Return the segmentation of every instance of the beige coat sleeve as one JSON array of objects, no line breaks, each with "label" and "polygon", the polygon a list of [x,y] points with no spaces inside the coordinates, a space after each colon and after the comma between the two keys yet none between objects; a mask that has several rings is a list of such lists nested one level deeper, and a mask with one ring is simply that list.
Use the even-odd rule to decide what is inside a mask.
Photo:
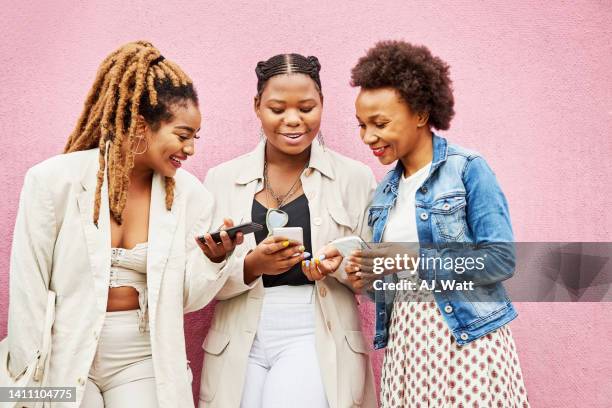
[{"label": "beige coat sleeve", "polygon": [[[184,293],[184,312],[189,312],[201,309],[213,300],[228,278],[230,273],[236,269],[235,260],[231,255],[225,260],[219,263],[214,263],[205,255],[197,244],[195,238],[205,232],[210,231],[215,209],[214,199],[213,195],[207,192],[202,198],[204,205],[203,211],[194,226],[186,229],[188,232],[185,238],[186,254],[186,263]],[[188,218],[186,222],[191,222]]]},{"label": "beige coat sleeve", "polygon": [[244,283],[244,259],[247,255],[244,253],[237,255],[232,255],[230,271],[225,284],[217,294],[216,299],[219,300],[224,300],[235,297],[250,290],[255,287],[262,278],[261,276],[259,277],[249,284]]},{"label": "beige coat sleeve", "polygon": [[33,169],[30,169],[26,175],[19,201],[19,207],[14,231],[10,263],[9,288],[8,336],[9,350],[9,369],[13,375],[23,371],[41,346],[43,325],[45,319],[47,298],[53,265],[53,254],[57,231],[55,212],[52,197],[46,186]]},{"label": "beige coat sleeve", "polygon": [[[238,247],[228,259],[228,277],[223,286],[216,296],[216,300],[225,300],[239,295],[255,287],[262,278],[258,278],[248,285],[244,281],[244,260],[248,252],[243,248]],[[218,194],[222,194],[222,186],[217,182],[219,181],[215,176],[215,169],[210,169],[207,174],[204,183],[204,185],[216,198]],[[223,218],[231,216],[231,214],[223,214],[221,210],[217,209],[214,216],[215,222],[222,220]],[[212,229],[217,229],[214,225]],[[239,220],[233,220],[235,223]]]}]

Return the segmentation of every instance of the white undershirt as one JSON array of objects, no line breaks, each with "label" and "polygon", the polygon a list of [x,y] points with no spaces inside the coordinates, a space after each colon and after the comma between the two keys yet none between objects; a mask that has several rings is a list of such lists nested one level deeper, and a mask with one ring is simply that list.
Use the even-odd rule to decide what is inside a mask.
[{"label": "white undershirt", "polygon": [[394,207],[391,209],[383,235],[383,242],[419,242],[416,221],[415,196],[417,191],[421,186],[429,174],[431,166],[431,162],[408,177],[406,177],[402,174],[399,185],[398,192],[398,196]]}]

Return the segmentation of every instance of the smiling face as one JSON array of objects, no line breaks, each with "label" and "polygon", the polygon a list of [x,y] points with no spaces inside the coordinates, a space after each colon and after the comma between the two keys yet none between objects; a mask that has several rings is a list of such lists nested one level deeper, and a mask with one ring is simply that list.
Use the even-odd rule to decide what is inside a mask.
[{"label": "smiling face", "polygon": [[369,146],[373,153],[383,165],[387,165],[401,159],[405,167],[420,146],[432,136],[427,123],[427,114],[413,112],[406,102],[402,100],[399,93],[393,88],[379,88],[377,89],[362,89],[359,94],[355,103],[356,115],[360,129],[360,136],[363,142]]},{"label": "smiling face", "polygon": [[322,110],[322,97],[318,91],[315,83],[308,75],[296,73],[277,75],[269,79],[260,97],[255,97],[255,111],[259,119],[268,142],[277,150],[285,154],[296,155],[301,153],[308,148],[320,129]]},{"label": "smiling face", "polygon": [[[171,118],[159,124],[159,128],[154,129],[146,124],[144,136],[149,146],[143,154],[135,155],[135,168],[148,168],[166,177],[173,177],[184,160],[195,153],[194,143],[201,125],[201,115],[199,109],[192,101],[188,100],[183,103],[177,103],[170,107],[172,114]],[[138,146],[138,139],[135,139],[133,151],[141,151],[142,147]]]}]

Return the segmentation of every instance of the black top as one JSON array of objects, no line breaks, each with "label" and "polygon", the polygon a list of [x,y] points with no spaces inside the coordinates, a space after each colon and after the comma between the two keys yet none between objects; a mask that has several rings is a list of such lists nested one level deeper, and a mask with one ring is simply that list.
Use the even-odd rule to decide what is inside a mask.
[{"label": "black top", "polygon": [[[311,241],[310,216],[307,197],[304,194],[283,206],[280,209],[288,214],[288,223],[285,227],[302,227],[304,240],[303,244],[308,252],[312,254]],[[264,287],[269,287],[285,285],[295,286],[315,283],[308,280],[301,270],[301,262],[300,262],[284,273],[277,275],[262,275]],[[254,199],[252,207],[252,221],[260,224],[264,226],[262,230],[255,232],[255,237],[257,244],[264,240],[268,235],[268,230],[266,224],[266,214],[268,209]]]}]

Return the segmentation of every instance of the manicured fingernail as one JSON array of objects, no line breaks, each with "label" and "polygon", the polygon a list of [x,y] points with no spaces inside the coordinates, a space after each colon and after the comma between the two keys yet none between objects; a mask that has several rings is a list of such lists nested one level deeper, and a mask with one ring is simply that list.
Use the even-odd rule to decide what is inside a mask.
[{"label": "manicured fingernail", "polygon": [[300,246],[299,249],[301,251],[305,251],[305,246]]},{"label": "manicured fingernail", "polygon": [[308,252],[304,252],[303,254],[303,258],[305,259],[310,257],[312,255]]},{"label": "manicured fingernail", "polygon": [[288,247],[289,245],[289,241],[285,241],[282,243],[283,247]]},{"label": "manicured fingernail", "polygon": [[314,261],[316,265],[319,265],[320,263],[320,259],[316,258],[315,257]]},{"label": "manicured fingernail", "polygon": [[305,265],[306,267],[310,267],[310,262],[311,261],[307,260],[303,262],[305,262]]},{"label": "manicured fingernail", "polygon": [[305,266],[306,262],[307,261],[303,261],[301,262],[302,266]]},{"label": "manicured fingernail", "polygon": [[326,258],[324,254],[320,256],[317,258],[321,261],[322,261]]}]

